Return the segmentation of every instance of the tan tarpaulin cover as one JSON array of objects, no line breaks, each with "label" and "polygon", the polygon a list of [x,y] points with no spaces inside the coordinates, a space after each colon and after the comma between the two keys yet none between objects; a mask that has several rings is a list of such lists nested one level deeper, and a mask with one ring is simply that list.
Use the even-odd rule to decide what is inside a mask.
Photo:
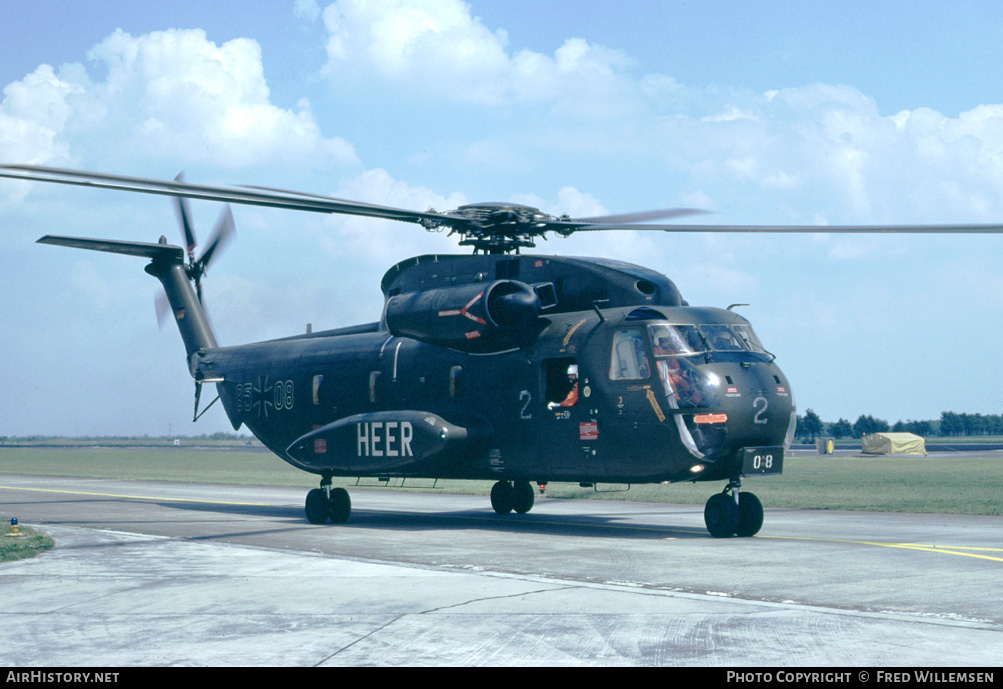
[{"label": "tan tarpaulin cover", "polygon": [[926,455],[925,440],[921,437],[911,433],[899,432],[884,432],[867,435],[862,438],[862,452],[866,454],[917,454]]}]

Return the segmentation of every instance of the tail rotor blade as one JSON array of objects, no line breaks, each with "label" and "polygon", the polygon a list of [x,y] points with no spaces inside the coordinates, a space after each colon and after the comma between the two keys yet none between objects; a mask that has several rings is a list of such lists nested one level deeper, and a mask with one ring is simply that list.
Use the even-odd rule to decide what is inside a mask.
[{"label": "tail rotor blade", "polygon": [[[183,197],[174,197],[176,202],[175,206],[182,229],[188,254],[192,254],[197,242],[191,220],[191,214],[187,199]],[[175,181],[179,182],[183,182],[184,173],[182,172],[175,177]]]},{"label": "tail rotor blade", "polygon": [[235,225],[229,204],[227,204],[224,209],[206,249],[199,260],[203,272],[210,264],[219,251],[225,248],[232,239],[235,233]]},{"label": "tail rotor blade", "polygon": [[166,294],[161,288],[155,295],[155,308],[158,326],[162,330],[167,317],[167,315],[170,310],[170,305]]}]

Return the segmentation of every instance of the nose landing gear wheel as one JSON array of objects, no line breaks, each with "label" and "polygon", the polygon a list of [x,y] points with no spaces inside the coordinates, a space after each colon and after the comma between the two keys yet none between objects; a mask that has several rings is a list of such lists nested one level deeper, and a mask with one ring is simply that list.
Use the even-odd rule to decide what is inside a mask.
[{"label": "nose landing gear wheel", "polygon": [[740,523],[740,512],[739,507],[731,496],[725,493],[718,493],[710,498],[706,503],[704,513],[706,527],[713,537],[720,538],[730,538],[738,531]]},{"label": "nose landing gear wheel", "polygon": [[739,496],[739,526],[735,534],[740,537],[750,537],[756,534],[762,526],[764,518],[763,505],[756,495],[749,492],[741,492]]}]

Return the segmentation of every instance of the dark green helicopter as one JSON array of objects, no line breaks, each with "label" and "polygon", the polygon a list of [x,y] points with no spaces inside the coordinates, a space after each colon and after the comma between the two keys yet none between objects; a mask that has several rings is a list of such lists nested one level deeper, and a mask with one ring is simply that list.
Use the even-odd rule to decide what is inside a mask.
[{"label": "dark green helicopter", "polygon": [[[498,514],[530,512],[534,502],[533,483],[627,484],[726,480],[724,490],[708,499],[704,511],[707,528],[714,537],[752,536],[762,528],[763,506],[753,493],[741,491],[742,477],[780,474],[795,430],[796,410],[791,386],[746,319],[729,309],[690,306],[670,279],[650,269],[613,260],[520,254],[549,231],[564,236],[580,231],[649,230],[700,232],[1002,232],[1003,226],[762,226],[654,225],[646,222],[702,212],[683,209],[581,219],[551,216],[528,206],[506,203],[471,204],[446,212],[418,212],[262,187],[228,188],[155,180],[41,167],[0,165],[0,176],[172,196],[176,200],[187,249],[166,244],[45,236],[38,242],[139,256],[150,260],[145,270],[161,282],[185,345],[189,371],[194,379],[196,419],[203,384],[212,383],[235,430],[244,424],[273,452],[292,465],[320,476],[320,487],[307,493],[305,508],[310,523],[346,522],[352,509],[348,492],[332,486],[332,477],[494,479],[490,503]],[[201,275],[234,230],[228,208],[204,254],[196,259],[186,198],[392,219],[455,233],[473,255],[422,255],[393,265],[383,277],[384,312],[377,322],[237,346],[218,346],[202,308]]]}]

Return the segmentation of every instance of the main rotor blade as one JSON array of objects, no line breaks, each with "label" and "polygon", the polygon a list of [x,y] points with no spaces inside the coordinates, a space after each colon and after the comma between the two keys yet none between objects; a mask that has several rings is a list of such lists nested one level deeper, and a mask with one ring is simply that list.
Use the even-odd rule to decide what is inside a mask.
[{"label": "main rotor blade", "polygon": [[710,213],[704,209],[677,208],[624,214],[583,218],[575,218],[570,221],[574,223],[603,224],[638,223],[653,220]]},{"label": "main rotor blade", "polygon": [[761,233],[862,234],[898,233],[909,234],[986,234],[1003,233],[1003,224],[959,224],[941,225],[937,224],[899,225],[709,225],[648,225],[640,224],[628,226],[610,226],[598,225],[581,228],[585,230],[609,230],[620,229],[643,230],[656,230],[668,232],[725,233]]},{"label": "main rotor blade", "polygon": [[243,188],[264,191],[274,192],[289,196],[294,196],[317,199],[340,201],[350,203],[354,203],[353,201],[345,199],[307,192],[289,190],[271,187],[256,185],[237,185],[239,188]]},{"label": "main rotor blade", "polygon": [[[478,229],[468,216],[443,213],[422,212],[291,192],[240,189],[164,181],[29,165],[0,165],[0,178],[20,179],[188,198],[324,213],[336,213],[390,219],[421,224],[428,228],[445,226],[473,235]],[[604,222],[547,220],[526,225],[527,234],[538,236],[547,230],[566,236],[578,231],[622,230],[715,233],[835,233],[850,234],[883,233],[945,234],[956,233],[1003,233],[1003,224],[906,225],[861,225],[857,226],[809,225],[747,225],[653,224],[622,221],[622,217],[636,220],[661,211],[650,211],[645,213],[595,218]],[[696,209],[677,209],[684,214]],[[492,234],[489,229],[483,234]]]},{"label": "main rotor blade", "polygon": [[0,165],[0,177],[151,194],[323,213],[336,213],[389,219],[422,224],[460,227],[467,224],[465,220],[433,212],[429,213],[324,197],[316,197],[205,185],[198,185],[178,181],[170,182],[159,180],[28,165]]}]

